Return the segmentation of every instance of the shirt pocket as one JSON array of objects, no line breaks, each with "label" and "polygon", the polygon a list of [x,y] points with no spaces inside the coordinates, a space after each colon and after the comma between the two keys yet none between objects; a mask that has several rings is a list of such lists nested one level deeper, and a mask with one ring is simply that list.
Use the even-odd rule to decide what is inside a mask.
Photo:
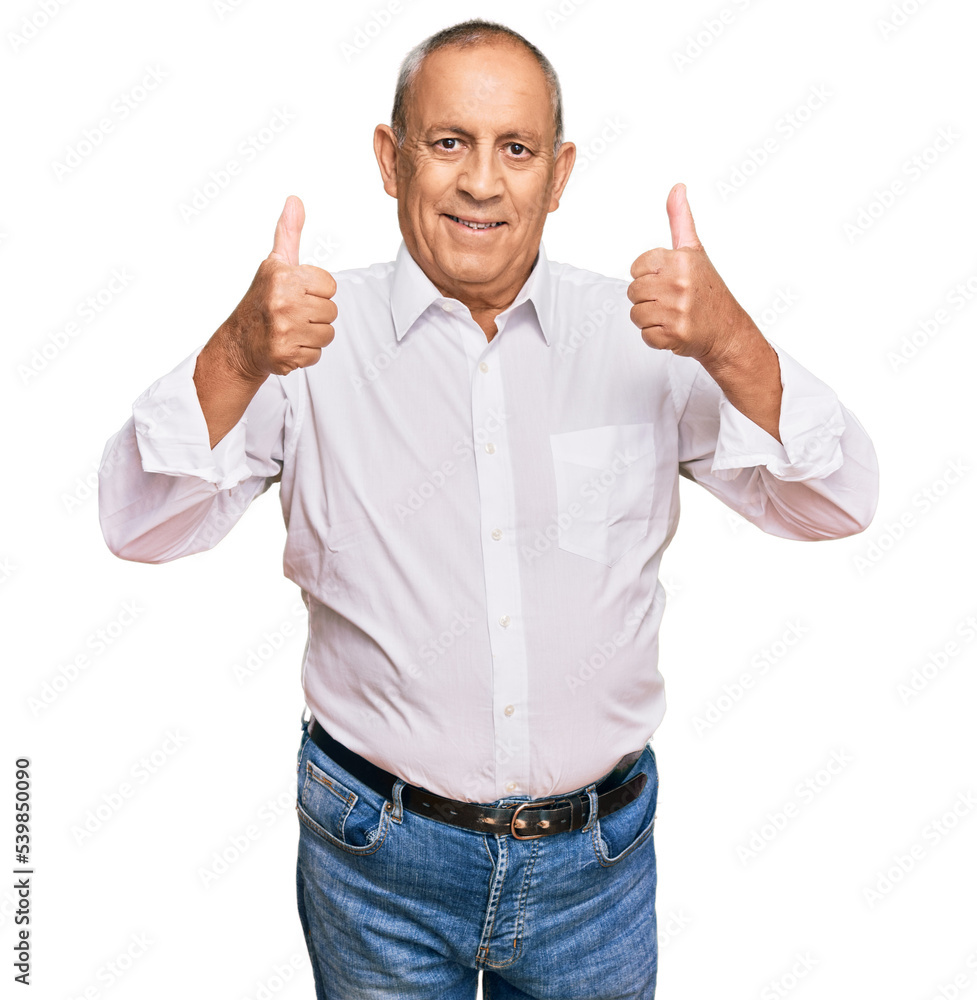
[{"label": "shirt pocket", "polygon": [[647,534],[652,514],[655,480],[654,424],[646,422],[626,425],[608,425],[550,435],[558,506],[559,548],[611,567]]},{"label": "shirt pocket", "polygon": [[365,538],[376,531],[373,521],[367,517],[360,517],[355,519],[327,525],[325,536],[326,547],[332,552],[339,553],[354,548]]}]

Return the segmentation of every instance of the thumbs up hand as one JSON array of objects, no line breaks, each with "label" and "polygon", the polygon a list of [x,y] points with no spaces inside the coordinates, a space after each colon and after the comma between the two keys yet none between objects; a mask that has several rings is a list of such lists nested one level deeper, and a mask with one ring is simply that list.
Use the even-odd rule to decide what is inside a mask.
[{"label": "thumbs up hand", "polygon": [[684,184],[677,184],[671,189],[666,204],[672,239],[672,249],[657,248],[641,254],[633,263],[630,272],[633,279],[627,294],[633,305],[629,317],[641,331],[643,340],[651,347],[670,350],[679,355],[694,357],[708,367],[722,363],[741,338],[754,338],[759,332],[748,315],[734,298],[712,264],[698,239]]},{"label": "thumbs up hand", "polygon": [[320,359],[322,349],[334,339],[333,323],[339,313],[332,299],[337,287],[335,280],[326,270],[315,266],[299,264],[299,242],[305,219],[304,205],[297,196],[289,196],[276,226],[273,247],[267,258],[261,263],[249,289],[223,327],[226,337],[225,342],[234,359],[234,366],[244,378],[261,381],[269,374],[283,375],[297,368],[311,366]]}]

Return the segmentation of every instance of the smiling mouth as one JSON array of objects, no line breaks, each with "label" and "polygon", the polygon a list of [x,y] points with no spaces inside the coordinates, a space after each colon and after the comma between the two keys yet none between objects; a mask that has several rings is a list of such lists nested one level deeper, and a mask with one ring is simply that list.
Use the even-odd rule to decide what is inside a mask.
[{"label": "smiling mouth", "polygon": [[446,216],[453,221],[474,230],[480,230],[496,228],[506,224],[505,222],[477,222],[469,220],[465,220],[449,214]]}]

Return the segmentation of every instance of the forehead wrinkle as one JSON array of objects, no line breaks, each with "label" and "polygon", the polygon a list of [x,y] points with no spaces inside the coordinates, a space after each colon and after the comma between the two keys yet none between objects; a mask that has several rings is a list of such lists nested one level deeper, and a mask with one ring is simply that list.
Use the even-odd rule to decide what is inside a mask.
[{"label": "forehead wrinkle", "polygon": [[[540,146],[546,141],[544,133],[553,130],[546,127],[543,132],[529,126],[513,127],[510,122],[527,114],[526,101],[530,104],[529,115],[534,118],[538,115],[548,124],[553,111],[553,94],[540,68],[522,48],[509,41],[483,41],[474,46],[475,50],[495,49],[515,54],[520,61],[525,57],[531,61],[530,70],[538,79],[515,81],[508,76],[504,66],[481,66],[472,71],[459,66],[455,57],[470,46],[450,46],[434,51],[425,58],[419,67],[409,94],[412,115],[423,119],[425,111],[437,116],[437,125],[416,127],[420,135],[437,128],[451,128],[450,122],[454,122],[454,131],[471,136],[471,131],[460,124],[472,112],[486,114],[505,123],[505,130],[495,138],[512,138],[524,135]],[[452,68],[450,73],[444,73],[444,63],[448,59]]]}]

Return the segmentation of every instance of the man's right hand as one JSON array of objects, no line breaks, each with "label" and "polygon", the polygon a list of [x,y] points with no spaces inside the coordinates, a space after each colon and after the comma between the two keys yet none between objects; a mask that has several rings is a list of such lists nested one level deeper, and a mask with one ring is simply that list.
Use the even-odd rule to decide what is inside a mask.
[{"label": "man's right hand", "polygon": [[329,272],[316,266],[299,264],[299,243],[306,213],[301,200],[293,195],[288,197],[276,227],[272,251],[259,267],[248,292],[222,327],[224,347],[243,377],[262,380],[269,374],[285,375],[296,368],[312,366],[320,359],[321,349],[333,341],[337,306],[332,300],[338,286]]},{"label": "man's right hand", "polygon": [[255,394],[270,374],[285,375],[295,369],[314,365],[334,336],[333,322],[339,313],[332,297],[338,289],[334,278],[322,268],[299,264],[299,241],[305,217],[304,207],[299,197],[289,195],[277,224],[272,252],[262,262],[244,298],[198,354],[193,377],[200,405],[207,423],[211,449],[237,424]]}]

